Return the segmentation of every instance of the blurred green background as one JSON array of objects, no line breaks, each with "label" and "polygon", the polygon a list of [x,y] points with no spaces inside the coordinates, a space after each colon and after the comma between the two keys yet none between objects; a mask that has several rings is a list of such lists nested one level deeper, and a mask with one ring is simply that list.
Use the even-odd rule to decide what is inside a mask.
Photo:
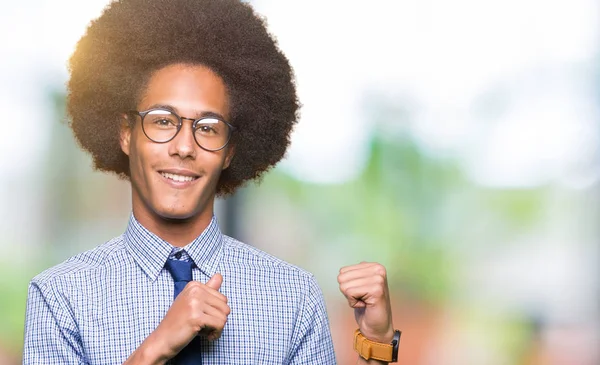
[{"label": "blurred green background", "polygon": [[[345,365],[356,360],[351,347],[354,317],[336,286],[339,267],[363,261],[379,261],[387,267],[393,300],[395,326],[403,331],[399,363],[414,365],[552,365],[596,365],[600,363],[600,250],[598,225],[600,154],[598,50],[600,4],[590,0],[460,1],[262,1],[252,2],[268,23],[295,69],[303,110],[287,158],[258,184],[250,184],[233,197],[217,203],[217,213],[224,232],[315,273],[326,297],[338,362]],[[65,122],[64,103],[67,58],[90,20],[98,15],[108,0],[30,0],[3,5],[0,39],[5,56],[0,61],[0,102],[5,122],[0,150],[0,231],[0,365],[20,364],[28,280],[45,269],[122,233],[131,209],[128,183],[91,170],[89,158],[78,149]]]}]

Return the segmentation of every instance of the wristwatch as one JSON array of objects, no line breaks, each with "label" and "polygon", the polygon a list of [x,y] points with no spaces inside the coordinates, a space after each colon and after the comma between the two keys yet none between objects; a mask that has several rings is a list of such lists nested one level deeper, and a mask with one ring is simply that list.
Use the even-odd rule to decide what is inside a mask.
[{"label": "wristwatch", "polygon": [[354,334],[354,348],[362,358],[366,360],[373,359],[388,362],[397,362],[399,344],[401,333],[398,329],[394,333],[393,341],[389,344],[375,342],[368,339],[357,329]]}]

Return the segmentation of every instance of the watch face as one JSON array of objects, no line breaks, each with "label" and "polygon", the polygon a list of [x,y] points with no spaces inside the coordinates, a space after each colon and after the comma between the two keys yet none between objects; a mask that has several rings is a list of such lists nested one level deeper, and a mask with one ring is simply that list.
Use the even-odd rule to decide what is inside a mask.
[{"label": "watch face", "polygon": [[392,353],[392,362],[397,362],[398,352],[400,339],[401,335],[401,331],[397,330],[396,329],[391,345],[392,343],[393,348]]}]

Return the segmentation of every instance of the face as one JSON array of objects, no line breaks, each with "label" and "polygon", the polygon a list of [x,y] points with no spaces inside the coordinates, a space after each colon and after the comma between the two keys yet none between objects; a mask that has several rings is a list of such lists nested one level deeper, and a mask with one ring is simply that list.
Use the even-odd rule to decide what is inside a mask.
[{"label": "face", "polygon": [[[129,156],[132,190],[133,210],[136,218],[142,222],[149,220],[156,222],[162,220],[205,221],[207,225],[213,215],[213,204],[218,180],[222,170],[228,167],[234,152],[231,146],[215,152],[206,151],[196,144],[191,126],[192,121],[184,119],[181,129],[174,139],[165,143],[155,143],[144,135],[141,124],[141,118],[137,117],[133,123],[122,122],[120,143],[123,152]],[[137,107],[137,111],[144,111],[158,106],[167,107],[182,117],[197,119],[208,114],[219,115],[225,120],[229,120],[229,101],[226,87],[222,79],[208,68],[200,65],[187,65],[177,64],[165,67],[153,73]]]}]

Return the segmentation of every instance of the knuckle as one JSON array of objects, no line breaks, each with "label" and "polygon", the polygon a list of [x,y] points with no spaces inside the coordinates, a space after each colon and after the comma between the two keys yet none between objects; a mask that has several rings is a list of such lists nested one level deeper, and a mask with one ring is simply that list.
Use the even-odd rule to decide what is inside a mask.
[{"label": "knuckle", "polygon": [[387,276],[386,275],[386,270],[384,266],[380,264],[376,264],[374,267],[375,273],[383,277]]},{"label": "knuckle", "polygon": [[192,308],[192,309],[200,307],[201,303],[198,297],[196,296],[191,296],[188,300],[188,306]]},{"label": "knuckle", "polygon": [[187,285],[188,289],[190,293],[196,295],[202,292],[202,288],[199,283],[195,282],[189,282]]},{"label": "knuckle", "polygon": [[224,315],[221,319],[219,323],[219,328],[221,331],[224,327],[227,321],[227,316]]},{"label": "knuckle", "polygon": [[198,312],[194,312],[190,314],[190,320],[192,324],[193,322],[195,329],[196,327],[200,329],[203,327],[204,323],[202,314]]}]

